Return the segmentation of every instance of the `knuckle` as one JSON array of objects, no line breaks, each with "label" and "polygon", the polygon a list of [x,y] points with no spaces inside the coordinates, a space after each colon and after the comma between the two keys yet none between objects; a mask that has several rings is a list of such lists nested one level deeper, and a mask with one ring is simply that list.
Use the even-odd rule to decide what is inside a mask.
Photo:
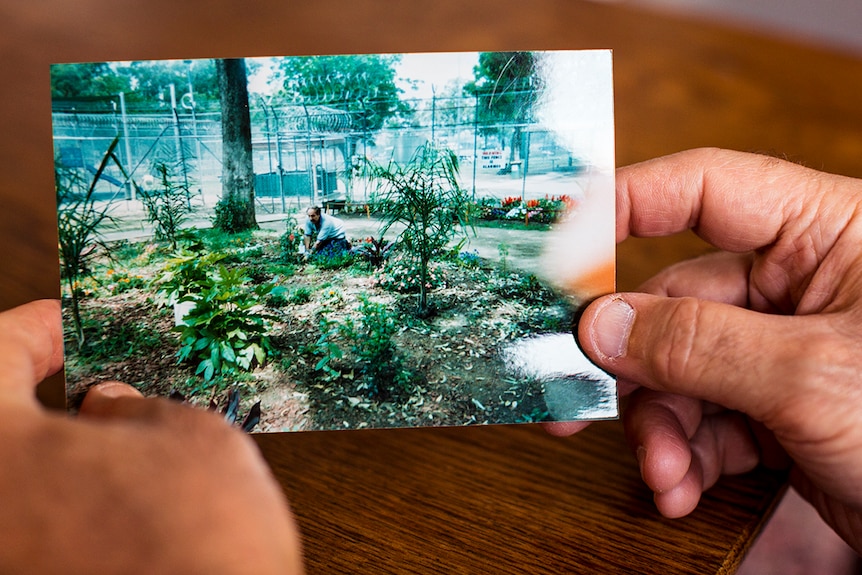
[{"label": "knuckle", "polygon": [[696,352],[703,345],[702,336],[705,330],[701,329],[702,303],[694,298],[680,298],[672,301],[672,306],[665,315],[665,321],[659,326],[662,331],[655,339],[655,347],[650,360],[655,381],[661,385],[667,382],[688,381],[696,380],[702,374],[704,355]]}]

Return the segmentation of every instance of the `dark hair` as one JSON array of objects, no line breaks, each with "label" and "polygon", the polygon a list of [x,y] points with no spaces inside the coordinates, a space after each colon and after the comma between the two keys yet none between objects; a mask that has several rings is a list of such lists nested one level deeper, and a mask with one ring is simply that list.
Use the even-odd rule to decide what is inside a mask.
[{"label": "dark hair", "polygon": [[311,206],[305,211],[307,212],[311,210],[313,210],[315,214],[320,215],[321,213],[321,208],[318,206]]}]

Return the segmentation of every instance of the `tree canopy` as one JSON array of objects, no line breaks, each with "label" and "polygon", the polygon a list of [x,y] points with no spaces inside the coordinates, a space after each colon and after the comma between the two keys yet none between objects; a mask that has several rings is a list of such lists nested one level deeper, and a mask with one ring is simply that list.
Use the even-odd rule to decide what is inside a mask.
[{"label": "tree canopy", "polygon": [[215,68],[212,60],[165,60],[161,61],[144,61],[76,64],[58,64],[51,67],[51,94],[54,101],[94,102],[115,100],[120,91],[124,93],[127,103],[142,106],[164,107],[169,105],[169,85],[174,84],[178,100],[188,92],[191,81],[195,102],[198,107],[208,107],[219,102],[218,85]]},{"label": "tree canopy", "polygon": [[479,97],[478,120],[480,124],[491,125],[499,123],[522,122],[528,118],[538,92],[542,87],[537,68],[537,54],[530,52],[485,52],[480,54],[478,63],[474,68],[474,79],[464,86],[464,93]]},{"label": "tree canopy", "polygon": [[288,99],[311,105],[327,105],[350,111],[356,120],[358,128],[369,131],[379,130],[388,122],[392,122],[409,115],[410,109],[399,97],[402,91],[396,84],[396,66],[402,58],[398,55],[332,55],[328,56],[287,57],[278,60],[277,72],[283,83],[281,95]]}]

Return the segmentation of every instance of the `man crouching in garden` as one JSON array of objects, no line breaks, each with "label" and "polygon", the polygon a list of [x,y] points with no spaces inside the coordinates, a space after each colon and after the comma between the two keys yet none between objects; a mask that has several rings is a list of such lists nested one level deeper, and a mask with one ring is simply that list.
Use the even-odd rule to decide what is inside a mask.
[{"label": "man crouching in garden", "polygon": [[322,214],[320,207],[314,206],[307,209],[308,220],[305,222],[303,242],[307,253],[325,253],[329,255],[335,255],[351,250],[351,244],[346,238],[344,222],[340,219],[330,215]]}]

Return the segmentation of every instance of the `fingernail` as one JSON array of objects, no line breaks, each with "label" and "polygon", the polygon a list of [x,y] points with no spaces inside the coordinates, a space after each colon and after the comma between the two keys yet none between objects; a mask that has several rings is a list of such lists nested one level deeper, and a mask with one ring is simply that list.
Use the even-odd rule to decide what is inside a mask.
[{"label": "fingernail", "polygon": [[104,397],[112,398],[127,397],[141,397],[142,395],[137,389],[127,384],[115,381],[108,381],[106,382],[98,383],[90,388],[90,391],[94,391]]},{"label": "fingernail", "polygon": [[627,348],[635,313],[634,309],[624,300],[615,296],[602,306],[592,324],[592,340],[598,351],[608,359],[615,359],[625,355]]}]

